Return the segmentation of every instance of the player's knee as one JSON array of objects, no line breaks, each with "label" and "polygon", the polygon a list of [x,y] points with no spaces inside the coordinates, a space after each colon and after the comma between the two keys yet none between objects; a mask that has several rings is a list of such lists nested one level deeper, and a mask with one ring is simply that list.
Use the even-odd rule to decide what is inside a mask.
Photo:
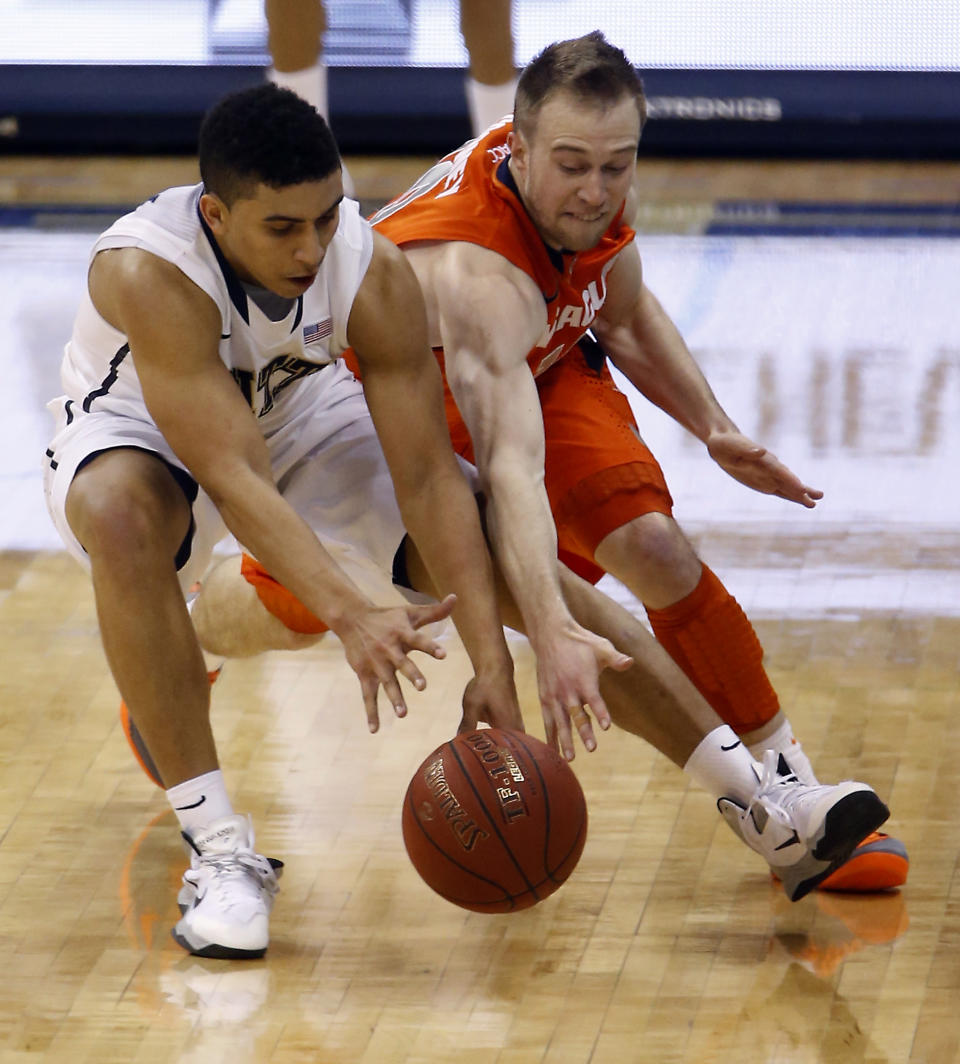
[{"label": "player's knee", "polygon": [[662,513],[649,513],[633,520],[609,535],[598,547],[596,555],[602,566],[637,591],[635,584],[655,586],[661,593],[675,591],[680,598],[697,584],[701,569],[701,562],[693,548],[673,518]]},{"label": "player's knee", "polygon": [[101,554],[119,565],[125,559],[141,558],[154,554],[167,556],[175,552],[189,529],[190,516],[189,505],[170,474],[158,462],[158,469],[145,466],[146,476],[125,476],[118,470],[95,470],[92,466],[81,471],[73,481],[66,499],[66,517],[73,531],[91,558]]}]

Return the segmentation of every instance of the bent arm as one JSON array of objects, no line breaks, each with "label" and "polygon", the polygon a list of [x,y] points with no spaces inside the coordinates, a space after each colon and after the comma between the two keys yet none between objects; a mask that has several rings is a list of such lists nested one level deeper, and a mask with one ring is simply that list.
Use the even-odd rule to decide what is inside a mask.
[{"label": "bent arm", "polygon": [[644,283],[639,256],[635,244],[623,252],[610,273],[607,305],[594,323],[594,332],[609,357],[639,391],[702,441],[717,464],[732,477],[755,491],[778,496],[811,509],[824,493],[808,485],[768,451],[743,434],[721,406],[674,323]]},{"label": "bent arm", "polygon": [[546,325],[543,297],[532,280],[497,254],[472,245],[450,244],[433,277],[448,381],[471,437],[487,502],[487,523],[495,553],[516,598],[528,635],[536,646],[541,633],[552,632],[569,620],[557,573],[557,537],[544,482],[544,431],[538,391],[525,357]]},{"label": "bent arm", "polygon": [[220,315],[213,301],[171,264],[136,248],[102,253],[95,261],[90,276],[91,293],[100,315],[126,335],[149,413],[173,450],[217,506],[229,530],[280,581],[335,631],[357,611],[369,607],[369,602],[324,549],[313,532],[276,490],[265,442],[239,388],[219,357]]},{"label": "bent arm", "polygon": [[608,276],[608,297],[602,313],[593,323],[593,330],[609,358],[643,395],[705,443],[712,433],[737,431],[736,426],[723,409],[677,328],[644,282],[639,254],[634,243],[622,252]]},{"label": "bent arm", "polygon": [[348,336],[360,366],[365,395],[391,474],[404,522],[439,593],[458,595],[453,618],[476,671],[513,672],[496,605],[492,568],[475,501],[454,454],[445,421],[441,372],[427,341],[426,315],[418,280],[401,252],[381,235],[375,234],[374,255],[349,317]]}]

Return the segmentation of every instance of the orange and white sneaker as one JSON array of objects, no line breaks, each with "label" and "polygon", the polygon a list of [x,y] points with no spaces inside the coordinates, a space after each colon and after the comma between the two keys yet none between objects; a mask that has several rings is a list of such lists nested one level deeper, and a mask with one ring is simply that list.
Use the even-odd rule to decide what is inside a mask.
[{"label": "orange and white sneaker", "polygon": [[857,846],[848,860],[818,885],[820,890],[839,892],[870,893],[895,889],[905,884],[909,870],[909,858],[906,848],[901,841],[882,832],[874,831]]},{"label": "orange and white sneaker", "polygon": [[839,869],[851,856],[858,844],[887,819],[890,812],[869,785],[855,781],[845,781],[837,785],[807,784],[799,781],[775,750],[766,750],[757,789],[745,807],[732,798],[722,797],[716,803],[723,817],[745,843],[765,858],[772,873],[780,879],[787,897],[792,901],[799,900]]},{"label": "orange and white sneaker", "polygon": [[[157,786],[165,789],[158,770],[149,752],[143,739],[130,715],[125,702],[121,701],[119,714],[122,727],[126,738],[133,754],[141,768],[150,780]],[[208,673],[208,679],[211,685],[215,682],[221,672],[219,668]]]},{"label": "orange and white sneaker", "polygon": [[[818,884],[817,890],[848,893],[873,893],[894,890],[905,884],[909,870],[909,860],[906,848],[900,840],[880,831],[874,831],[865,837],[854,850],[849,858]],[[789,753],[785,756],[781,753],[779,759],[779,770],[784,776],[796,771],[796,764],[792,762]],[[801,781],[807,777],[803,774],[796,774]],[[807,770],[812,773],[809,762],[805,762]]]}]

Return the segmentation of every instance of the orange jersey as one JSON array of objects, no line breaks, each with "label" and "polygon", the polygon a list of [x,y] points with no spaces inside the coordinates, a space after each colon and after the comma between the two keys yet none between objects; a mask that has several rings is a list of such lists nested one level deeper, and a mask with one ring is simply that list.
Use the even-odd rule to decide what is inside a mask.
[{"label": "orange jersey", "polygon": [[543,292],[547,313],[547,328],[526,359],[536,377],[565,354],[580,340],[606,300],[606,276],[619,252],[632,241],[635,232],[622,221],[622,209],[595,248],[576,253],[555,251],[544,243],[522,203],[508,168],[509,151],[505,143],[513,124],[506,121],[442,159],[401,196],[386,205],[372,219],[375,228],[400,247],[422,240],[465,241],[493,250],[529,275]]}]

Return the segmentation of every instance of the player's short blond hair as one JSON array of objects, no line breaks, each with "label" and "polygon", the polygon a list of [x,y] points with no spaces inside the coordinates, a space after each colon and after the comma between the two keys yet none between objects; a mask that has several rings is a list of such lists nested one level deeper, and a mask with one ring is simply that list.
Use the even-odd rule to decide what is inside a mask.
[{"label": "player's short blond hair", "polygon": [[515,100],[514,127],[526,137],[533,133],[539,111],[546,101],[558,92],[567,92],[584,101],[607,105],[627,96],[635,99],[642,127],[646,119],[646,104],[642,83],[635,69],[622,51],[609,43],[601,31],[594,31],[582,37],[554,43],[545,48],[525,67],[520,77]]}]

